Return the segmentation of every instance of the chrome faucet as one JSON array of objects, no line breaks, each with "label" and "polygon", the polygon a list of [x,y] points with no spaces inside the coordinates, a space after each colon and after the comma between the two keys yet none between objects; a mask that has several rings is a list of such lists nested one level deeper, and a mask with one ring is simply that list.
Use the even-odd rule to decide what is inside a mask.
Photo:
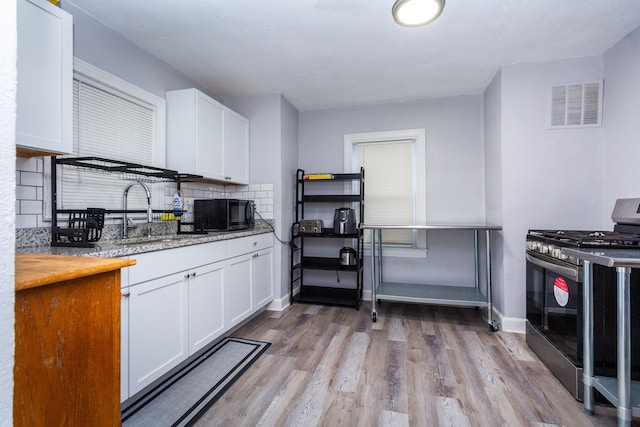
[{"label": "chrome faucet", "polygon": [[141,181],[132,182],[125,187],[123,194],[123,219],[122,234],[122,238],[128,238],[128,227],[129,229],[128,220],[129,222],[127,211],[127,199],[129,190],[136,184],[140,185],[144,190],[146,194],[148,206],[147,209],[147,237],[151,236],[152,211],[151,204],[151,193],[149,188],[146,184]]}]

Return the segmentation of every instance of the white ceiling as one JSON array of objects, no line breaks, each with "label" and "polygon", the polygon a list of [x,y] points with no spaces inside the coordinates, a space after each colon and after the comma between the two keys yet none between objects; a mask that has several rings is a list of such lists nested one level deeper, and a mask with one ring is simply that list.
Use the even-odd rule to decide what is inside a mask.
[{"label": "white ceiling", "polygon": [[441,18],[425,27],[405,28],[395,24],[391,16],[392,0],[66,0],[221,97],[281,93],[301,111],[403,101],[432,97],[479,93],[483,91],[501,65],[542,61],[601,54],[640,25],[640,0],[448,0]]}]

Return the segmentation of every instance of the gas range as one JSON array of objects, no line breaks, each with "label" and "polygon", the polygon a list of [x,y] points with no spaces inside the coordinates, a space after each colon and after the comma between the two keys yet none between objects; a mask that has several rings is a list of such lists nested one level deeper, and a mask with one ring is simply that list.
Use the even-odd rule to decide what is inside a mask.
[{"label": "gas range", "polygon": [[[531,348],[577,399],[582,400],[583,312],[583,271],[580,260],[561,253],[561,248],[588,249],[640,249],[640,198],[617,200],[611,216],[614,223],[613,231],[585,230],[529,230],[526,239],[526,308],[527,312],[526,341]],[[617,309],[616,270],[595,264],[592,268],[594,313],[593,332],[594,348],[598,349],[593,361],[596,375],[615,376],[617,357]],[[640,310],[633,310],[631,315],[632,331],[632,378],[640,381]],[[631,301],[640,301],[640,269],[631,272]]]},{"label": "gas range", "polygon": [[561,248],[573,248],[632,249],[636,249],[640,248],[640,234],[615,231],[566,230],[529,230],[526,240],[526,250],[544,255],[547,257],[574,265],[582,265],[580,260],[561,253]]}]

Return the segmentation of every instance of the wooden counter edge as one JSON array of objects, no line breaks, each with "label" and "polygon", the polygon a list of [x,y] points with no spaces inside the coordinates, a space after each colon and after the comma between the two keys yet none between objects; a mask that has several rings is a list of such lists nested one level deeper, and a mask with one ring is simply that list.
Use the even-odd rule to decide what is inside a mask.
[{"label": "wooden counter edge", "polygon": [[135,259],[121,258],[108,258],[77,256],[71,256],[36,254],[15,254],[15,291],[18,291],[68,280],[89,276],[130,266],[136,263]]}]

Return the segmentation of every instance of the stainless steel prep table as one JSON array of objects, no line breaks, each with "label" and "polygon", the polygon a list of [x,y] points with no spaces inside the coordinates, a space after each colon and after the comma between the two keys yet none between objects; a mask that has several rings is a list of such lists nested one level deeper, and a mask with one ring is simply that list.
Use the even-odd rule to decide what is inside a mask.
[{"label": "stainless steel prep table", "polygon": [[[640,381],[631,381],[630,284],[631,268],[640,268],[640,250],[608,250],[586,249],[581,250],[564,248],[560,252],[583,260],[584,293],[583,300],[584,331],[583,358],[584,406],[587,412],[592,414],[594,406],[594,387],[617,408],[618,426],[631,426],[632,416],[640,416]],[[617,378],[601,376],[594,376],[593,351],[593,278],[592,263],[615,268],[617,273]]]},{"label": "stainless steel prep table", "polygon": [[[497,325],[493,319],[492,308],[491,257],[491,231],[502,230],[501,226],[485,224],[467,225],[449,225],[427,224],[396,225],[364,224],[361,228],[370,230],[371,242],[371,261],[372,321],[377,321],[377,310],[376,305],[378,300],[455,306],[482,307],[487,307],[487,322],[493,331],[497,330]],[[475,286],[450,286],[384,282],[382,272],[382,233],[383,229],[426,230],[442,230],[473,231],[474,235],[475,261]],[[486,247],[485,253],[487,292],[484,296],[480,289],[480,242],[479,231],[484,231]]]}]

